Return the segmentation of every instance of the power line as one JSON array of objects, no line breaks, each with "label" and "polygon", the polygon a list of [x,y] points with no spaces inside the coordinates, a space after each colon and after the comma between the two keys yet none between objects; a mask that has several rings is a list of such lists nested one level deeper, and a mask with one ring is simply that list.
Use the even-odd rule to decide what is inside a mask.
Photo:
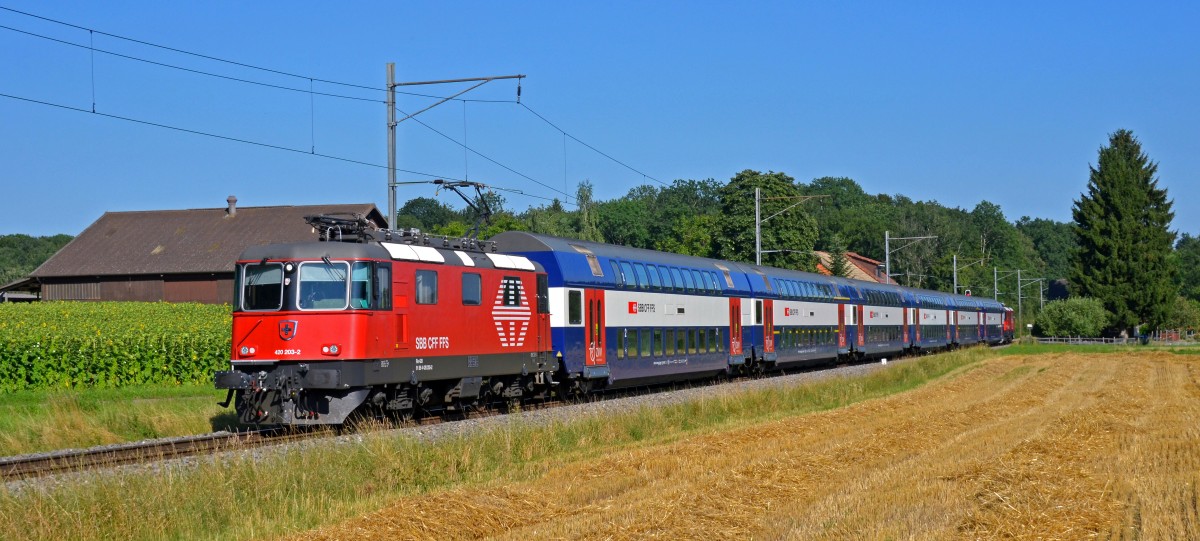
[{"label": "power line", "polygon": [[[92,114],[108,118],[218,139],[245,144],[290,152],[381,169],[387,169],[386,165],[379,164],[338,156],[307,151],[299,149],[244,139],[185,128],[102,112],[94,112],[87,109],[24,97],[0,93],[0,97],[83,113]],[[489,188],[553,202],[553,198],[528,193],[518,189],[506,188],[489,184]],[[396,169],[405,173],[433,178],[458,181],[463,180],[451,176],[434,174],[404,169]]]},{"label": "power line", "polygon": [[636,173],[647,179],[652,180],[664,186],[668,186],[668,184],[637,169],[605,153],[572,135],[556,125],[532,109],[522,101],[520,105],[547,124],[559,131],[565,136],[618,164]]},{"label": "power line", "polygon": [[[4,6],[0,6],[0,10],[6,11],[60,25],[150,47],[241,67],[275,74],[329,84],[382,92],[387,92],[385,88],[338,81],[303,75],[226,59],[128,37],[22,11]],[[303,92],[303,90],[230,77],[152,61],[108,51],[93,49],[98,52],[187,71],[210,76],[223,78],[240,82]],[[90,47],[8,27],[1,27],[9,30],[73,46],[91,49]],[[516,103],[515,100],[458,99],[458,101],[466,101],[484,103]],[[432,99],[444,99],[440,96],[410,92],[396,91],[401,94]],[[349,99],[382,102],[382,100],[367,99],[328,93],[316,94]]]},{"label": "power line", "polygon": [[571,195],[566,192],[553,187],[543,182],[522,173],[474,149],[429,125],[414,116],[410,116],[403,110],[396,108],[399,112],[408,116],[408,119],[414,121],[444,138],[458,145],[464,149],[514,174],[548,189],[563,195],[569,203],[573,204]]},{"label": "power line", "polygon": [[[383,100],[358,97],[332,93],[320,92],[244,79],[155,61],[80,44],[14,28],[8,26],[0,25],[0,29],[7,30],[46,40],[126,59],[153,65],[236,82],[313,95],[319,95],[344,99],[377,103],[384,103]],[[310,78],[310,82],[316,80]]]}]

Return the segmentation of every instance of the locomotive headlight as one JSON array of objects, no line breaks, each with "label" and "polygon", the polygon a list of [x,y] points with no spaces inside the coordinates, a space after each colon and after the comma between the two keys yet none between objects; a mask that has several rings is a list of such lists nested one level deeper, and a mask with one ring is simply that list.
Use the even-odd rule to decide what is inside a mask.
[{"label": "locomotive headlight", "polygon": [[254,356],[256,353],[256,347],[250,346],[241,346],[239,350],[240,355],[244,357]]},{"label": "locomotive headlight", "polygon": [[335,356],[339,355],[341,350],[339,345],[335,344],[331,344],[327,345],[323,345],[321,349],[322,353],[326,355]]},{"label": "locomotive headlight", "polygon": [[335,344],[336,345],[332,345],[328,348],[330,353],[335,355],[339,353],[339,347]]}]

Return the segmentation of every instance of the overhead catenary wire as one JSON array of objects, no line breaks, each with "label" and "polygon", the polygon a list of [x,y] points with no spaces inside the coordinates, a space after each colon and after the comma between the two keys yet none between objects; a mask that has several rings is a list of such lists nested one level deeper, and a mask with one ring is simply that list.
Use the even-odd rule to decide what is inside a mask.
[{"label": "overhead catenary wire", "polygon": [[[387,168],[378,164],[315,152],[315,95],[383,104],[382,100],[313,90],[314,82],[385,92],[383,88],[314,77],[217,57],[111,33],[6,7],[0,6],[1,10],[89,32],[89,44],[85,45],[3,25],[0,28],[33,37],[88,50],[92,57],[92,110],[22,97],[0,94],[9,98],[82,112],[90,112],[112,118],[263,147],[302,153],[324,158],[370,166]],[[308,93],[310,97],[310,148],[308,152],[289,147],[141,120],[136,118],[97,112],[95,100],[95,75],[94,56],[96,52],[147,64],[236,82],[301,93]],[[94,47],[94,34],[208,60],[290,77],[309,79],[309,88],[305,89],[230,76],[157,61]],[[396,91],[401,94],[445,101],[456,100],[464,103],[464,139],[466,134],[465,102],[500,103],[516,103],[552,128],[560,132],[564,138],[564,189],[567,185],[566,137],[615,163],[645,178],[667,187],[666,183],[637,169],[571,134],[525,104],[520,100],[520,83],[518,79],[518,95],[516,100],[460,99],[461,92],[448,97]],[[511,173],[564,196],[569,204],[576,204],[570,194],[520,172],[476,150],[417,119],[422,126],[464,148],[464,154],[473,153]],[[405,172],[426,176],[449,178],[445,175],[435,175],[396,169]],[[549,200],[553,199],[517,191],[512,192]]]},{"label": "overhead catenary wire", "polygon": [[[84,108],[8,94],[0,93],[0,97],[31,103],[119,120],[155,127],[239,143],[285,151],[381,169],[387,169],[385,165],[328,154],[309,152],[300,149],[223,135],[124,116],[101,112],[94,112]],[[465,180],[450,176],[397,168],[397,171],[420,176],[450,180]],[[554,199],[538,195],[527,193],[517,189],[505,188],[489,184],[490,188],[549,201]]]},{"label": "overhead catenary wire", "polygon": [[[91,28],[3,6],[0,6],[1,10],[80,30],[150,47],[249,69],[328,84],[381,92],[387,92],[386,88],[314,77],[222,58],[159,44]],[[8,27],[0,27],[29,35],[70,45],[85,47],[74,43]],[[263,84],[267,86],[275,86],[257,82],[218,75],[197,70],[188,70],[200,74],[225,78],[251,84]],[[518,103],[514,100],[499,100],[452,98],[457,100],[484,103]],[[411,92],[396,91],[398,94],[435,99],[446,99],[442,96]],[[382,99],[368,99],[336,94],[318,94],[348,99],[382,102]],[[144,59],[105,51],[98,51],[140,61],[153,62]],[[289,90],[304,91],[287,87],[278,87]],[[178,67],[170,65],[158,63],[168,67]]]},{"label": "overhead catenary wire", "polygon": [[518,171],[472,148],[428,124],[398,108],[395,109],[406,116],[408,120],[412,120],[424,127],[470,152],[514,174],[564,196],[567,202],[573,205],[576,204],[573,197],[568,193]]},{"label": "overhead catenary wire", "polygon": [[547,124],[559,131],[565,136],[618,164],[638,174],[647,179],[652,180],[664,186],[668,186],[668,184],[637,169],[621,161],[585,142],[567,132],[532,109],[525,102],[518,103],[525,109]]}]

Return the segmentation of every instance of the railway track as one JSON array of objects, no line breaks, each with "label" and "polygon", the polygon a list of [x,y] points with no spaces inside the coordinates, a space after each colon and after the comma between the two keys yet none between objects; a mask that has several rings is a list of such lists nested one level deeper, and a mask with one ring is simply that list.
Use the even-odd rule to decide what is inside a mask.
[{"label": "railway track", "polygon": [[85,449],[73,449],[34,454],[0,458],[0,479],[7,481],[25,479],[67,472],[74,472],[193,456],[221,451],[245,449],[290,442],[325,435],[329,431],[301,431],[277,429],[266,429],[242,432],[224,432],[115,445]]}]

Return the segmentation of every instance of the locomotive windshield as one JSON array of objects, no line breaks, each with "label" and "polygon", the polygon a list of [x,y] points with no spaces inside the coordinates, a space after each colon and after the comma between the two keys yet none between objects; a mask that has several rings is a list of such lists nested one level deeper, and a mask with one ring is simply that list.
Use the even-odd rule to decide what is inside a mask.
[{"label": "locomotive windshield", "polygon": [[298,276],[298,296],[297,305],[300,310],[341,310],[348,307],[348,296],[349,292],[348,281],[350,266],[348,262],[339,261],[300,262]]},{"label": "locomotive windshield", "polygon": [[241,281],[243,285],[240,292],[241,296],[241,309],[249,311],[271,311],[281,309],[283,300],[283,269],[280,263],[265,263],[263,264],[249,264],[244,267],[244,274]]},{"label": "locomotive windshield", "polygon": [[261,311],[298,310],[313,311],[359,309],[390,309],[390,265],[366,262],[333,261],[324,259],[317,261],[305,261],[294,263],[246,263],[240,267],[237,306],[243,311]]}]

